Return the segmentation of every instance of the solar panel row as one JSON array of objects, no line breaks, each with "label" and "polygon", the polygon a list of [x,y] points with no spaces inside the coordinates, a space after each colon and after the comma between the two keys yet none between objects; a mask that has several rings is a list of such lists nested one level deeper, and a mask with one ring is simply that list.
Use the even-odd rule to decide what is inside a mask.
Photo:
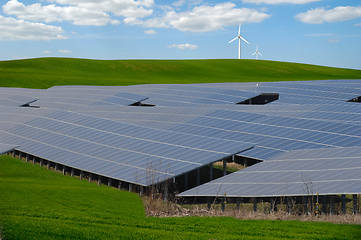
[{"label": "solar panel row", "polygon": [[[255,83],[200,84],[184,85],[152,85],[99,87],[91,86],[71,86],[55,87],[45,90],[0,88],[0,135],[0,141],[11,146],[18,145],[16,149],[57,163],[128,182],[146,186],[180,175],[232,155],[258,159],[266,161],[185,192],[182,196],[200,195],[212,196],[220,190],[228,195],[239,196],[303,195],[303,186],[312,181],[314,189],[325,194],[360,193],[360,160],[361,132],[359,116],[361,112],[360,104],[346,101],[361,95],[361,80],[332,80],[326,81]],[[266,105],[238,105],[234,104],[256,96],[262,93],[279,93],[279,99]],[[156,105],[155,107],[129,107],[139,102]],[[23,102],[40,108],[20,108]]]}]

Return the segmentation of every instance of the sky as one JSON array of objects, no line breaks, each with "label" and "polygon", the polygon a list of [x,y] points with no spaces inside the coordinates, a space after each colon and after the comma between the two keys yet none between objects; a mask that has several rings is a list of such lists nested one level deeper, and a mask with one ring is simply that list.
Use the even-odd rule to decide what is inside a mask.
[{"label": "sky", "polygon": [[241,23],[241,35],[249,44],[241,42],[241,59],[256,59],[256,50],[258,45],[259,59],[266,60],[303,63],[344,68],[361,69],[361,0],[237,0],[233,1],[211,0],[176,0],[172,1],[158,0],[1,0],[0,17],[0,60],[8,60],[43,57],[64,57],[111,60],[118,59],[238,59],[238,40],[228,43],[238,35],[239,24]]}]

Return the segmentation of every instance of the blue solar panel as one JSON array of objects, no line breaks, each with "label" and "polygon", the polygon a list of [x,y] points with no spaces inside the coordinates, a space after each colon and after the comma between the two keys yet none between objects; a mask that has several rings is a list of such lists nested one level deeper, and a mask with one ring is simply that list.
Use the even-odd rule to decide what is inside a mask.
[{"label": "blue solar panel", "polygon": [[[337,179],[341,182],[347,179],[346,175],[357,178],[357,173],[352,171],[360,166],[356,159],[348,159],[361,143],[361,109],[358,103],[346,101],[361,95],[361,80],[334,80],[328,81],[254,83],[233,83],[215,84],[115,86],[111,87],[77,86],[54,87],[46,90],[39,90],[0,88],[0,141],[12,145],[18,145],[17,150],[22,151],[69,166],[130,182],[146,186],[148,181],[145,176],[149,170],[148,165],[156,165],[160,168],[156,172],[159,176],[159,181],[176,176],[237,153],[241,156],[266,161],[255,165],[265,174],[252,177],[255,181],[241,186],[231,182],[218,182],[225,190],[239,194],[244,191],[263,192],[264,195],[285,191],[281,183],[300,180],[293,172],[310,172],[310,177],[317,179]],[[256,96],[261,93],[278,93],[280,97],[277,101],[264,105],[237,105],[236,103]],[[282,156],[302,156],[309,152],[313,153],[311,160],[283,161]],[[297,189],[302,184],[294,183],[287,191],[294,194],[300,194]],[[332,164],[345,166],[339,173],[332,175]],[[340,184],[348,189],[359,189],[354,182]],[[24,102],[41,108],[21,108],[16,104]],[[155,107],[127,106],[139,102],[156,105]],[[265,178],[269,180],[269,186],[274,186],[275,191],[265,187],[263,182],[256,182]],[[318,186],[328,190],[329,185],[319,180]],[[336,150],[342,152],[339,159],[332,159]],[[314,175],[310,166],[317,168]],[[251,177],[246,169],[244,176]],[[318,155],[322,156],[328,160],[321,160]]]}]

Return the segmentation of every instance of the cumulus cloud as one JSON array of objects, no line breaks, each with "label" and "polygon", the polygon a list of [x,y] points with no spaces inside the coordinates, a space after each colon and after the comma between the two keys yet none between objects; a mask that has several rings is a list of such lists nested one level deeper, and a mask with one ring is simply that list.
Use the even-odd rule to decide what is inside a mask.
[{"label": "cumulus cloud", "polygon": [[322,24],[325,22],[336,22],[349,20],[361,17],[361,6],[356,7],[350,6],[340,6],[333,9],[327,10],[324,8],[320,8],[312,9],[306,12],[302,13],[296,15],[295,18],[302,22],[306,23],[315,24]]},{"label": "cumulus cloud", "polygon": [[60,27],[53,26],[40,23],[29,22],[24,20],[19,20],[9,17],[5,17],[0,15],[0,40],[44,40],[63,39],[67,39],[64,30]]},{"label": "cumulus cloud", "polygon": [[69,50],[59,50],[59,52],[67,54],[71,53],[71,51]]},{"label": "cumulus cloud", "polygon": [[304,4],[312,2],[320,1],[322,0],[242,0],[243,3],[247,3],[264,4],[281,4],[285,3],[294,4]]},{"label": "cumulus cloud", "polygon": [[62,7],[56,6],[52,4],[46,6],[42,6],[39,2],[34,4],[25,6],[24,4],[19,2],[16,0],[11,0],[3,6],[3,10],[6,14],[10,15],[14,15],[21,19],[33,21],[49,23],[50,22],[56,22],[69,21],[76,25],[85,25],[102,26],[108,23],[117,24],[121,23],[117,20],[111,20],[108,14],[101,11],[89,10],[85,8],[81,8],[72,6]]},{"label": "cumulus cloud", "polygon": [[131,0],[104,0],[100,1],[92,0],[50,0],[50,2],[54,2],[59,4],[66,5],[76,6],[88,10],[95,11],[99,11],[110,12],[117,16],[130,17],[142,18],[150,15],[153,13],[153,9],[148,9],[154,5],[154,0],[137,0],[139,1]]},{"label": "cumulus cloud", "polygon": [[52,52],[48,51],[41,51],[41,53],[46,54],[50,54]]},{"label": "cumulus cloud", "polygon": [[192,45],[187,43],[185,44],[177,44],[179,45],[174,44],[170,46],[166,46],[169,48],[173,48],[184,49],[196,49],[199,47],[195,45]]},{"label": "cumulus cloud", "polygon": [[354,26],[361,26],[361,23],[357,24],[354,24]]},{"label": "cumulus cloud", "polygon": [[152,34],[156,34],[157,32],[155,30],[151,29],[149,30],[145,30],[144,33],[152,35]]},{"label": "cumulus cloud", "polygon": [[228,26],[237,25],[240,23],[251,22],[258,23],[270,17],[271,15],[259,12],[255,9],[243,8],[236,8],[236,5],[232,3],[221,3],[213,6],[205,5],[195,7],[190,11],[182,12],[178,13],[173,10],[168,12],[161,18],[155,18],[144,21],[140,20],[126,23],[142,25],[146,27],[171,27],[181,31],[200,32],[215,31],[223,28],[223,26]]}]

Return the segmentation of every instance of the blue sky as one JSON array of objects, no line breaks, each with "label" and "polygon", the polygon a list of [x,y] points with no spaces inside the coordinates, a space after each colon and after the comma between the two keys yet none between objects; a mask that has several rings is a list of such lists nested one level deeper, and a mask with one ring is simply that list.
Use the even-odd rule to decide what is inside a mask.
[{"label": "blue sky", "polygon": [[153,0],[2,0],[0,11],[0,60],[6,60],[43,57],[67,57],[99,59],[238,59],[238,41],[227,43],[238,35],[238,24],[242,23],[241,35],[250,43],[242,42],[241,59],[256,59],[254,53],[258,45],[260,54],[258,59],[304,63],[347,68],[361,69],[361,0],[245,0],[229,1],[177,0],[173,1]]}]

